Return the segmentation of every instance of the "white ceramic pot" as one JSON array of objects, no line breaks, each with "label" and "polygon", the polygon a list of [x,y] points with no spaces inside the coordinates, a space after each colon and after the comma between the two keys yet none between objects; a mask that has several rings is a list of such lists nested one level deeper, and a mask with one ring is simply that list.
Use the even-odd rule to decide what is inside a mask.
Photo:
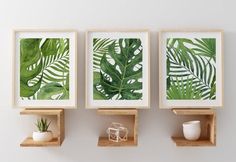
[{"label": "white ceramic pot", "polygon": [[183,125],[183,131],[184,137],[188,140],[198,140],[201,134],[201,128],[200,121],[199,121],[195,120],[197,121],[192,121],[184,122]]},{"label": "white ceramic pot", "polygon": [[34,141],[43,142],[48,142],[52,140],[53,136],[52,132],[50,131],[45,132],[41,132],[37,131],[38,132],[33,132],[33,139]]}]

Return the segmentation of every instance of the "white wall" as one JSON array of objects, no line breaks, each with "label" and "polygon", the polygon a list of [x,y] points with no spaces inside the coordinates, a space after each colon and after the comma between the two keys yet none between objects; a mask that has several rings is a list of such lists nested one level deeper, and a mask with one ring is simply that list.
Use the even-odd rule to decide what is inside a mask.
[{"label": "white wall", "polygon": [[[51,162],[90,162],[94,161],[99,162],[106,162],[110,161],[117,162],[125,161],[148,162],[192,162],[207,161],[212,162],[233,161],[236,159],[235,155],[236,133],[236,101],[235,97],[236,85],[235,65],[236,55],[236,23],[235,18],[236,12],[235,8],[236,2],[232,0],[137,0],[102,0],[98,1],[92,0],[39,0],[35,1],[31,0],[1,0],[0,5],[0,123],[0,162],[40,162],[44,161]],[[219,28],[225,31],[224,45],[225,59],[225,105],[223,109],[217,111],[217,147],[183,148],[175,147],[170,138],[171,134],[179,133],[177,125],[181,123],[183,120],[175,116],[168,110],[162,110],[158,109],[158,42],[158,31],[164,28]],[[102,117],[96,115],[96,110],[84,110],[84,47],[85,31],[91,28],[148,28],[151,32],[151,85],[152,89],[151,98],[151,110],[140,110],[139,127],[139,143],[138,147],[132,148],[100,148],[96,146],[98,135],[107,123]],[[62,146],[58,148],[22,148],[18,146],[26,135],[32,131],[35,118],[33,117],[19,116],[19,109],[12,109],[12,85],[12,70],[11,66],[12,52],[13,47],[12,42],[11,31],[15,28],[72,28],[78,30],[79,34],[78,47],[79,59],[78,63],[79,83],[79,110],[66,110],[66,138]]]}]

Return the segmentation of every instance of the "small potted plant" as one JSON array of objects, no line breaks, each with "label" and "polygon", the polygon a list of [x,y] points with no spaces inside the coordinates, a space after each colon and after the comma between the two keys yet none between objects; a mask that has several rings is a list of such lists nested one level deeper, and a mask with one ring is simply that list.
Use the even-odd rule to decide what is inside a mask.
[{"label": "small potted plant", "polygon": [[52,140],[53,136],[52,131],[49,131],[48,129],[51,123],[51,122],[48,123],[47,119],[46,119],[40,118],[42,119],[38,119],[35,125],[37,126],[38,130],[39,131],[34,131],[33,134],[33,140],[35,141],[44,142],[48,142]]}]

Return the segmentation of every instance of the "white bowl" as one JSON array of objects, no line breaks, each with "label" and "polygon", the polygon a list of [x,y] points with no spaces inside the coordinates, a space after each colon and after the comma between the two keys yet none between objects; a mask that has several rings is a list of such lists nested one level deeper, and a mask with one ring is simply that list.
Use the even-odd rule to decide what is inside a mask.
[{"label": "white bowl", "polygon": [[48,142],[52,140],[53,136],[52,132],[50,131],[45,132],[41,132],[37,131],[38,132],[34,131],[36,132],[33,132],[33,140],[39,142]]},{"label": "white bowl", "polygon": [[201,128],[200,121],[196,120],[197,121],[192,121],[184,122],[183,125],[183,131],[184,137],[188,140],[198,140],[200,138],[201,132]]}]

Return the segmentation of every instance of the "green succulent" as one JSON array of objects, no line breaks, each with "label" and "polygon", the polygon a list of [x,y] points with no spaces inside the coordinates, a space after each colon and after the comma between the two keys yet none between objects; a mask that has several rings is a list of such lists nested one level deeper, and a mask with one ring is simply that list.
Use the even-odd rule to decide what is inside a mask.
[{"label": "green succulent", "polygon": [[45,119],[43,118],[40,119],[39,118],[35,124],[37,127],[39,132],[47,132],[49,127],[51,123],[51,120],[49,123],[45,117]]}]

